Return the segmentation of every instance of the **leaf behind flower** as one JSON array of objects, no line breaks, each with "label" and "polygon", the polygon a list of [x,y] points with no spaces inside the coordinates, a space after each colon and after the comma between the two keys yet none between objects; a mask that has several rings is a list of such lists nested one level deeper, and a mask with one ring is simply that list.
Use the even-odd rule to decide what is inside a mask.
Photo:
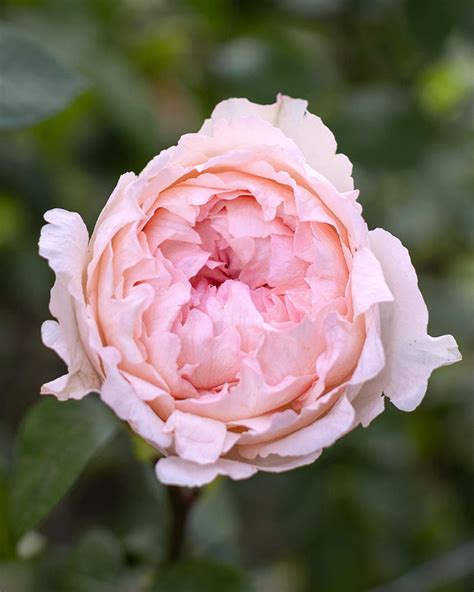
[{"label": "leaf behind flower", "polygon": [[47,118],[66,107],[84,88],[84,84],[80,76],[71,71],[33,38],[9,25],[0,24],[0,129],[18,128],[36,123]]},{"label": "leaf behind flower", "polygon": [[117,428],[117,422],[105,406],[92,396],[80,401],[59,402],[52,398],[48,398],[40,402],[29,411],[20,429],[17,440],[18,462],[11,488],[11,528],[17,539],[37,525],[50,511],[69,489],[85,467],[99,449],[112,438]]}]

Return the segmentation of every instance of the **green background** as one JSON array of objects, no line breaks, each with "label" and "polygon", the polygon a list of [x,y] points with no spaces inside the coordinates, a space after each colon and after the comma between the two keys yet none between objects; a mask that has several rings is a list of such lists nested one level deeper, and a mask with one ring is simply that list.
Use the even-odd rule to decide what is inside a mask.
[{"label": "green background", "polygon": [[[337,136],[340,151],[350,155],[369,227],[381,226],[398,235],[411,252],[429,308],[431,334],[454,333],[465,361],[434,373],[424,404],[411,415],[390,408],[367,429],[359,428],[332,447],[314,465],[281,475],[259,475],[246,482],[218,481],[204,491],[191,515],[186,544],[186,563],[171,568],[161,565],[155,591],[347,592],[472,591],[474,584],[474,401],[472,389],[474,334],[473,80],[472,3],[462,0],[174,0],[5,0],[2,10],[3,21],[28,34],[62,63],[64,71],[80,78],[53,91],[61,111],[39,123],[2,131],[0,145],[0,591],[5,592],[134,592],[149,590],[152,577],[166,553],[169,518],[166,491],[154,480],[149,450],[109,417],[102,418],[112,435],[106,444],[95,438],[85,411],[70,407],[65,418],[53,402],[42,413],[58,414],[58,429],[45,428],[48,444],[37,435],[16,439],[15,434],[27,411],[37,402],[40,384],[62,373],[61,362],[40,343],[39,326],[45,318],[53,275],[37,254],[37,241],[44,211],[55,206],[80,212],[90,228],[123,171],[139,172],[153,155],[176,142],[182,133],[196,130],[218,101],[236,95],[269,104],[279,92],[308,99],[310,110],[321,116]],[[55,469],[41,464],[52,446],[65,461],[63,484],[48,492],[50,506],[69,490],[46,518],[18,542],[14,534],[32,524],[42,494],[41,478]],[[69,430],[59,428],[70,421],[90,446],[77,452],[67,449]],[[40,73],[31,89],[32,104],[43,105],[35,94],[48,85],[48,77]],[[21,474],[33,475],[36,466],[40,476],[19,493]],[[86,469],[71,488],[74,476],[85,464]],[[13,513],[22,524],[10,524]]]}]

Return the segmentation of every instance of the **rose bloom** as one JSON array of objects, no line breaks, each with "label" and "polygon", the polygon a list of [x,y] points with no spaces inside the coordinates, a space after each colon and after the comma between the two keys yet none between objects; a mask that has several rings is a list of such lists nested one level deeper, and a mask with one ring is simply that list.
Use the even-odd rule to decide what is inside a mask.
[{"label": "rose bloom", "polygon": [[280,95],[274,105],[258,105],[241,98],[220,102],[198,133],[184,135],[176,146],[158,154],[139,175],[124,173],[99,217],[91,239],[79,214],[57,209],[47,212],[39,249],[56,274],[49,310],[58,321],[48,320],[42,326],[42,340],[65,360],[69,372],[41,388],[59,399],[79,399],[93,391],[142,437],[163,454],[156,467],[157,477],[166,484],[201,486],[221,474],[240,480],[260,471],[281,472],[314,462],[325,448],[359,424],[366,426],[384,410],[384,396],[401,410],[411,411],[422,401],[431,371],[461,359],[453,336],[432,338],[427,333],[428,315],[408,253],[398,239],[382,229],[368,231],[351,177],[352,165],[346,156],[336,153],[335,137],[319,118],[307,112],[307,102]]}]

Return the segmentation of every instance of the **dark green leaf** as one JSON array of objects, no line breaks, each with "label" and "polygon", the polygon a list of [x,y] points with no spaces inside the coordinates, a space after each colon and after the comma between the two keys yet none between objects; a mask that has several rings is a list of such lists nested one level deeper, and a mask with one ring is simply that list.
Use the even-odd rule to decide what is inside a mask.
[{"label": "dark green leaf", "polygon": [[218,561],[228,561],[232,562],[239,559],[239,547],[240,523],[238,511],[234,497],[231,483],[223,479],[215,482],[210,486],[204,489],[193,508],[190,517],[188,530],[190,547],[193,551],[195,556],[211,558]]},{"label": "dark green leaf", "polygon": [[74,569],[78,571],[82,571],[99,578],[117,574],[122,566],[123,552],[120,543],[113,534],[103,529],[95,529],[85,534],[79,542],[74,559]]},{"label": "dark green leaf", "polygon": [[120,543],[113,534],[103,529],[96,529],[86,533],[80,540],[75,551],[66,581],[66,589],[72,592],[116,592],[118,588],[119,575],[123,565],[123,550]]},{"label": "dark green leaf", "polygon": [[29,411],[18,436],[19,462],[13,481],[11,495],[11,511],[12,529],[18,538],[39,523],[61,498],[77,478],[85,466],[101,446],[105,444],[113,435],[117,425],[111,414],[104,405],[91,396],[81,401],[72,401],[61,403],[52,398],[47,398],[39,403]]},{"label": "dark green leaf", "polygon": [[163,568],[160,572],[153,592],[220,592],[225,590],[227,592],[253,592],[252,586],[248,583],[247,578],[240,573],[234,568],[229,566],[206,561],[190,560]]},{"label": "dark green leaf", "polygon": [[33,124],[47,118],[56,112],[63,109],[73,98],[77,96],[84,86],[79,76],[68,69],[35,40],[28,35],[10,26],[2,24],[0,30],[0,128],[6,129],[20,127]]}]

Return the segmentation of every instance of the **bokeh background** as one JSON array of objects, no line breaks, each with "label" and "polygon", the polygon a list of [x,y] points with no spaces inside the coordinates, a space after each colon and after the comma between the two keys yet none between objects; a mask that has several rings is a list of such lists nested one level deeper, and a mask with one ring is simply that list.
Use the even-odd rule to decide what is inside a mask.
[{"label": "bokeh background", "polygon": [[[15,464],[15,434],[26,412],[38,399],[39,385],[62,372],[60,361],[40,343],[39,327],[47,316],[48,294],[54,276],[37,254],[37,241],[44,211],[55,206],[80,212],[90,228],[123,171],[139,171],[154,154],[176,142],[182,133],[197,130],[219,100],[238,95],[263,103],[273,102],[277,92],[308,99],[310,110],[320,115],[337,136],[339,147],[354,162],[354,174],[369,227],[381,226],[398,235],[411,252],[430,311],[430,334],[454,333],[465,361],[434,373],[424,404],[412,415],[390,408],[367,429],[359,428],[332,447],[314,465],[282,475],[259,475],[245,482],[218,481],[204,491],[190,517],[185,556],[199,561],[203,571],[211,561],[212,583],[220,591],[218,562],[236,574],[232,590],[254,590],[258,592],[471,591],[474,586],[474,405],[473,388],[474,311],[473,102],[473,3],[463,0],[111,0],[3,0],[2,20],[29,34],[83,79],[84,91],[61,112],[35,125],[2,133],[0,145],[0,459],[0,493]],[[149,453],[124,428],[105,446],[41,526],[0,562],[1,592],[135,592],[146,590],[147,574],[164,555],[170,522],[166,493],[154,478]],[[197,582],[185,575],[182,584],[163,583],[159,590],[193,591]],[[190,566],[178,568],[177,582]]]}]

